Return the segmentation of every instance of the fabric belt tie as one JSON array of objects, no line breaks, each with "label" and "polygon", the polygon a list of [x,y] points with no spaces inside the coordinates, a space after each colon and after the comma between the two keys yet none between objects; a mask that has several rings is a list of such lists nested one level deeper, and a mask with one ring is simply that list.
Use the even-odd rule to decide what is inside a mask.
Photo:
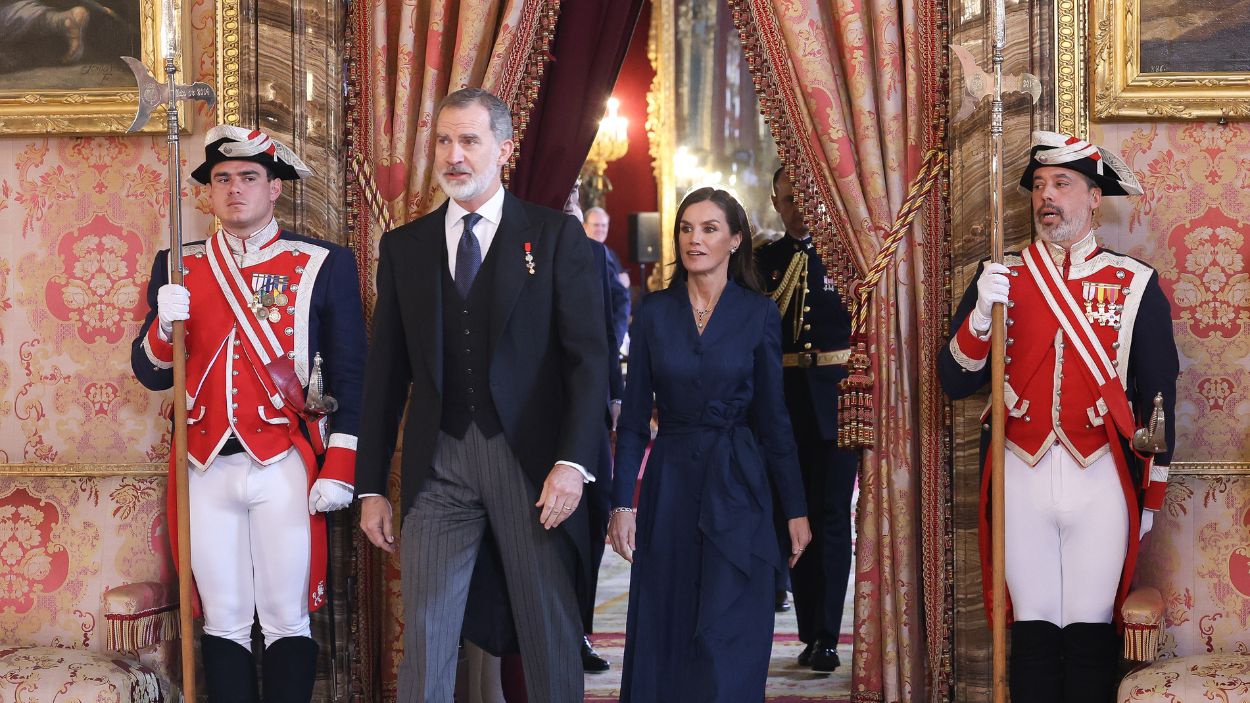
[{"label": "fabric belt tie", "polygon": [[837,365],[845,365],[850,357],[850,348],[841,350],[824,352],[810,352],[788,353],[782,355],[782,367],[788,367],[807,368]]},{"label": "fabric belt tie", "polygon": [[771,519],[772,495],[764,468],[765,462],[749,427],[746,407],[711,402],[698,418],[661,417],[658,438],[679,435],[702,435],[695,443],[696,461],[705,465],[704,488],[699,504],[698,528],[704,543],[700,580],[703,593],[696,626],[699,634],[731,614],[731,610],[750,580],[754,559],[759,559],[779,570],[784,567]]}]

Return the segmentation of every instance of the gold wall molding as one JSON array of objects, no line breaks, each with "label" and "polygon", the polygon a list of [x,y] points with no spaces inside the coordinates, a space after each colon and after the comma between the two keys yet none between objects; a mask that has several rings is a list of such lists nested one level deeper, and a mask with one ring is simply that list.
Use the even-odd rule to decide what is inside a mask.
[{"label": "gold wall molding", "polygon": [[1,463],[0,468],[0,476],[34,478],[100,477],[125,476],[165,476],[169,467],[166,463],[86,463],[76,464],[72,463],[54,464],[19,463]]},{"label": "gold wall molding", "polygon": [[1083,138],[1088,137],[1089,121],[1084,89],[1086,84],[1086,58],[1087,0],[1055,0],[1053,21],[1055,42],[1054,55],[1055,97],[1055,128],[1058,132]]},{"label": "gold wall molding", "polygon": [[1090,0],[1093,26],[1091,106],[1092,116],[1097,119],[1155,119],[1250,118],[1250,73],[1217,73],[1143,72],[1141,64],[1140,31],[1142,0]]},{"label": "gold wall molding", "polygon": [[1250,476],[1250,462],[1214,461],[1216,462],[1173,462],[1169,469],[1169,476],[1213,476],[1241,475]]},{"label": "gold wall molding", "polygon": [[[119,86],[81,87],[69,89],[25,87],[0,90],[0,136],[20,134],[39,134],[57,136],[124,134],[133,122],[138,102],[138,86],[128,85],[134,80],[129,70],[123,68],[119,73],[126,85]],[[162,32],[162,5],[156,0],[141,0],[136,3],[138,11],[139,49],[137,57],[160,82],[165,82],[164,59],[159,45]],[[175,12],[179,20],[175,29],[180,47],[176,60],[175,80],[180,83],[185,82],[189,66],[190,43],[189,20],[185,13],[185,4],[170,0],[175,2]],[[166,133],[165,107],[153,109],[152,118],[139,132],[151,134]],[[185,131],[188,125],[188,111],[179,111],[179,128]],[[84,64],[79,69],[86,70],[91,67]]]},{"label": "gold wall molding", "polygon": [[648,290],[658,290],[666,284],[666,273],[672,268],[668,265],[675,260],[676,254],[667,224],[673,222],[678,204],[676,200],[676,179],[674,170],[676,95],[675,76],[676,54],[675,0],[658,0],[652,4],[651,24],[648,41],[648,57],[655,72],[651,88],[647,95],[648,111],[646,123],[654,174],[658,185],[658,208],[661,226],[660,257],[644,284]]},{"label": "gold wall molding", "polygon": [[240,0],[218,0],[216,21],[217,37],[217,78],[218,88],[216,113],[218,124],[241,125],[241,90],[240,67],[241,43]]}]

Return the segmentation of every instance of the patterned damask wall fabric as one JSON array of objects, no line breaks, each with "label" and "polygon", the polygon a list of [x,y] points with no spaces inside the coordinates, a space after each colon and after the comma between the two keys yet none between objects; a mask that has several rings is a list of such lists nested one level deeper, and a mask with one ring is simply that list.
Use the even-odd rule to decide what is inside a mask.
[{"label": "patterned damask wall fabric", "polygon": [[1250,652],[1250,476],[1177,476],[1170,481],[1165,505],[1143,550],[1137,581],[1138,585],[1151,585],[1159,589],[1165,602],[1165,630],[1161,649],[1164,656],[1182,656],[1220,652]]},{"label": "patterned damask wall fabric", "polygon": [[[86,138],[23,136],[0,138],[0,463],[81,463],[102,464],[164,461],[168,453],[169,393],[151,393],[132,379],[128,349],[146,313],[146,288],[155,251],[168,246],[167,150],[164,137],[124,136]],[[191,41],[183,43],[193,54],[187,61],[196,80],[214,82],[214,8],[209,0],[189,2]],[[202,239],[211,227],[206,193],[184,185],[183,213],[184,239]],[[182,137],[183,177],[203,159],[202,137],[214,116],[199,106],[191,121],[196,131]]]},{"label": "patterned damask wall fabric", "polygon": [[171,584],[175,581],[166,527],[164,479],[147,477],[27,478],[0,476],[0,644],[19,644],[103,650],[105,626],[101,605],[105,590],[129,583],[154,581]]},{"label": "patterned damask wall fabric", "polygon": [[[1250,271],[1250,125],[1235,123],[1223,126],[1209,123],[1095,124],[1091,139],[1121,155],[1142,181],[1143,197],[1104,199],[1099,233],[1106,245],[1154,265],[1172,306],[1171,319],[1179,352],[1181,375],[1177,386],[1175,459],[1179,462],[1250,462],[1250,439],[1244,419],[1250,412]],[[1250,476],[1173,476],[1164,509],[1143,546],[1136,584],[1158,586],[1166,602],[1166,628],[1162,651],[1168,655],[1246,651],[1250,642]]]},{"label": "patterned damask wall fabric", "polygon": [[1118,152],[1140,178],[1146,195],[1133,199],[1113,198],[1103,200],[1099,235],[1108,246],[1146,261],[1159,270],[1162,287],[1171,302],[1173,326],[1180,355],[1181,375],[1178,386],[1175,461],[1250,461],[1250,435],[1244,429],[1250,410],[1250,288],[1250,125],[1235,123],[1223,126],[1209,123],[1166,123],[1145,125],[1096,125],[1091,134],[1095,142]]},{"label": "patterned damask wall fabric", "polygon": [[[0,138],[0,464],[105,464],[163,462],[168,455],[170,393],[151,393],[135,382],[130,369],[130,346],[146,311],[146,291],[154,252],[167,246],[167,155],[164,138],[129,136],[79,138],[36,135]],[[173,582],[164,512],[164,479],[120,476],[76,477],[0,475],[0,642],[103,649],[102,595],[108,588],[141,581]],[[214,81],[214,8],[208,0],[185,3],[190,16],[189,66],[196,80]],[[211,226],[205,194],[184,187],[183,218],[186,239],[202,238]],[[200,111],[191,121],[196,131],[182,136],[184,165],[202,159],[202,139],[213,115]]]}]

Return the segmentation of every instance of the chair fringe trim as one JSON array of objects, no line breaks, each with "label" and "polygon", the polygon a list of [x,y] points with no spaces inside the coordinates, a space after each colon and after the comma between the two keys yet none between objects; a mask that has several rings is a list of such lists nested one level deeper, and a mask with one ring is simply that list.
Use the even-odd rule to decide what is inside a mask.
[{"label": "chair fringe trim", "polygon": [[180,633],[180,620],[177,604],[130,614],[105,614],[107,625],[105,642],[108,649],[119,652],[135,652],[163,641],[179,639]]},{"label": "chair fringe trim", "polygon": [[1150,662],[1156,659],[1161,644],[1162,624],[1140,624],[1124,623],[1124,658],[1130,661],[1139,662]]}]

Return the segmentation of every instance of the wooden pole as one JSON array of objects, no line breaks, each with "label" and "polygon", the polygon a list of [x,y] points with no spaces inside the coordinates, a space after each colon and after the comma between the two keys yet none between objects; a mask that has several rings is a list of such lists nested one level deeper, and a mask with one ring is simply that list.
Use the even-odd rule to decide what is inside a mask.
[{"label": "wooden pole", "polygon": [[[195,678],[193,602],[189,516],[186,385],[186,360],[185,327],[182,320],[172,323],[173,361],[173,477],[176,487],[177,533],[182,686],[184,700],[193,703],[196,699]],[[169,97],[167,105],[168,177],[170,186],[169,199],[169,241],[170,283],[183,284],[182,236],[180,204],[180,154],[178,128],[178,93],[175,80],[176,67],[172,51],[165,61]]]},{"label": "wooden pole", "polygon": [[[990,453],[991,463],[992,537],[992,591],[993,703],[1006,703],[1007,693],[1006,626],[1004,462],[1005,436],[1005,306],[1000,303],[992,307],[991,342],[991,436]],[[991,107],[991,198],[992,202],[991,261],[1002,264],[1004,258],[1003,229],[1003,110],[1002,95],[1003,73],[1002,69],[1005,38],[1005,5],[1003,0],[994,2],[994,40],[992,58],[994,82],[994,91]]]}]

